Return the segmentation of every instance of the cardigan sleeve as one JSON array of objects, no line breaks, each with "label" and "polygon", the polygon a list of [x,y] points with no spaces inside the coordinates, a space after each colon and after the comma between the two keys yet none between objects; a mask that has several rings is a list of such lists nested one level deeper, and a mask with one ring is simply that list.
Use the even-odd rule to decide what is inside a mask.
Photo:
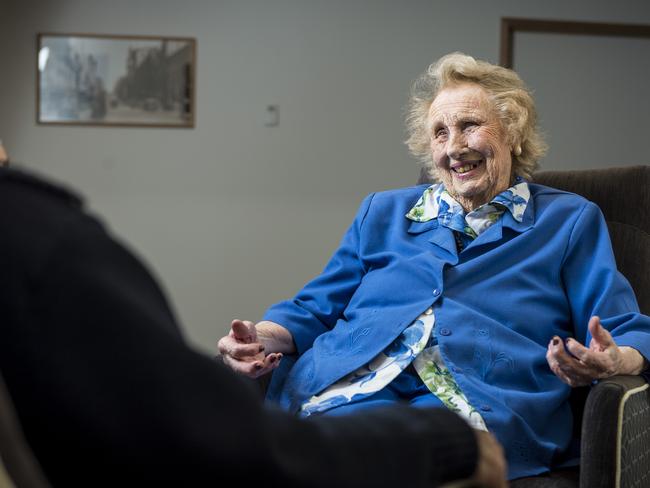
[{"label": "cardigan sleeve", "polygon": [[564,258],[562,269],[562,278],[565,286],[577,338],[587,344],[591,339],[587,326],[591,316],[598,315],[604,327],[609,330],[618,345],[635,347],[646,359],[650,358],[650,318],[640,313],[634,292],[629,283],[617,269],[606,222],[599,208],[591,202],[587,202],[576,219]]},{"label": "cardigan sleeve", "polygon": [[262,319],[281,324],[291,332],[299,354],[310,348],[317,337],[333,328],[345,309],[350,299],[362,280],[365,270],[359,255],[359,248],[362,237],[362,226],[370,207],[374,193],[364,199],[353,222],[344,235],[339,246],[321,274],[305,285],[292,299],[280,302],[269,308]]},{"label": "cardigan sleeve", "polygon": [[273,440],[271,451],[275,460],[280,461],[295,478],[293,486],[316,487],[398,487],[421,488],[438,486],[452,481],[466,480],[474,474],[479,460],[479,449],[473,429],[461,417],[446,409],[419,409],[401,405],[392,405],[391,407],[364,412],[364,414],[338,417],[316,416],[309,420],[295,419],[295,425],[288,429],[286,416],[278,412],[276,421],[267,422],[269,438]]}]

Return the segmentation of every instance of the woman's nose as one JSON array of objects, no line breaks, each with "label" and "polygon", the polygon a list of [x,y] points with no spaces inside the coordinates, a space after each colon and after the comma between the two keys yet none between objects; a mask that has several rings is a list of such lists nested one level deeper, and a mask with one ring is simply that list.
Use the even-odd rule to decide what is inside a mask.
[{"label": "woman's nose", "polygon": [[468,151],[467,142],[465,136],[461,132],[457,131],[451,131],[449,135],[448,143],[447,148],[447,153],[450,159],[459,159],[461,155],[466,154]]}]

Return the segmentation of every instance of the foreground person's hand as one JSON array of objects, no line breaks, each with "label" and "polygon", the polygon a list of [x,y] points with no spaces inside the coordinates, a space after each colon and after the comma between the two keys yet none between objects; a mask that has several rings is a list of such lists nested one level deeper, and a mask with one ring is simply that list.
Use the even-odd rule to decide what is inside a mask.
[{"label": "foreground person's hand", "polygon": [[488,432],[476,430],[476,434],[479,451],[479,457],[475,474],[471,481],[478,487],[487,488],[508,488],[507,475],[507,464],[502,446],[498,442],[493,435]]}]

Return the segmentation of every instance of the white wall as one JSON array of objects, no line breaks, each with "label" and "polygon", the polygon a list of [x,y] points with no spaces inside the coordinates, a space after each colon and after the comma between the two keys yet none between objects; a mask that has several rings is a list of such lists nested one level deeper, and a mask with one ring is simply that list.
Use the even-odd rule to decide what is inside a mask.
[{"label": "white wall", "polygon": [[[79,189],[119,236],[135,247],[160,276],[193,343],[209,349],[234,317],[258,320],[269,303],[291,296],[306,280],[320,271],[351,219],[359,202],[370,191],[412,184],[418,171],[403,145],[402,115],[410,83],[428,64],[447,52],[459,50],[497,63],[501,16],[621,22],[650,23],[650,4],[644,1],[539,1],[307,0],[110,0],[6,0],[0,3],[0,134],[13,159]],[[36,32],[69,32],[187,36],[198,38],[197,125],[196,129],[78,128],[35,125],[35,60]],[[280,105],[280,127],[264,127],[264,109],[269,103]],[[571,161],[564,167],[575,167],[585,162]]]},{"label": "white wall", "polygon": [[[574,167],[588,167],[599,168],[623,165],[650,163],[650,155],[647,150],[647,136],[650,130],[650,98],[648,94],[648,81],[650,77],[650,37],[639,38],[539,33],[517,33],[515,37],[514,67],[534,91],[534,95],[539,108],[541,126],[545,129],[549,150],[544,160],[544,166],[553,168]],[[570,77],[561,75],[570,72]]]}]

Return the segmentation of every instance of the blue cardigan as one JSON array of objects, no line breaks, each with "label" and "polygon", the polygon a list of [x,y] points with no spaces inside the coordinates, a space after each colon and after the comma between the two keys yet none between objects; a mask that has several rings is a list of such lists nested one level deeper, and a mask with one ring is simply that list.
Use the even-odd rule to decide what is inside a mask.
[{"label": "blue cardigan", "polygon": [[634,346],[645,357],[650,359],[650,318],[640,314],[633,291],[624,277],[617,271],[606,224],[598,207],[580,196],[531,183],[531,197],[521,224],[508,212],[458,254],[451,229],[438,225],[437,219],[419,224],[404,217],[425,190],[426,185],[371,194],[364,200],[350,228],[322,274],[307,284],[293,299],[272,306],[263,317],[286,327],[293,335],[298,355],[285,358],[274,375],[266,398],[295,413],[307,399],[374,358],[429,306],[435,307],[436,333],[445,362],[472,405],[479,409],[489,429],[505,447],[511,478],[539,474],[554,466],[569,447],[572,435],[572,416],[567,400],[571,389],[552,373],[545,358],[548,343],[555,334],[563,338],[572,336],[586,345],[590,339],[587,327],[590,316],[599,315],[604,326],[611,331],[618,345]]}]

